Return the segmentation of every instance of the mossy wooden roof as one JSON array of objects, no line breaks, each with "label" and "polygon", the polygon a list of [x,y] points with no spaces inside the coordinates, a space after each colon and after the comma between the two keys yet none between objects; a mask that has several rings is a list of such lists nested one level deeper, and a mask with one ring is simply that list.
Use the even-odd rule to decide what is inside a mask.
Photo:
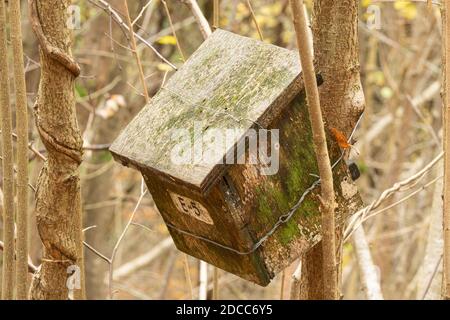
[{"label": "mossy wooden roof", "polygon": [[[123,131],[112,145],[110,150],[118,160],[125,164],[139,168],[146,168],[168,175],[173,179],[178,180],[204,191],[224,166],[219,163],[223,155],[216,162],[197,164],[176,164],[171,161],[171,153],[176,142],[172,137],[173,129],[192,129],[196,121],[205,123],[203,134],[212,128],[227,129],[234,128],[239,130],[236,142],[252,127],[265,117],[287,103],[300,89],[299,83],[300,65],[297,53],[289,50],[221,30],[216,30],[168,81]],[[192,140],[199,138],[193,134]]]}]

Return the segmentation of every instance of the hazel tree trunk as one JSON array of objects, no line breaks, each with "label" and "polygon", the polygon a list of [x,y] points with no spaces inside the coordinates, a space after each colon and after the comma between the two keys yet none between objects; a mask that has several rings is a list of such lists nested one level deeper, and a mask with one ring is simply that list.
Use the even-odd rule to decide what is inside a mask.
[{"label": "hazel tree trunk", "polygon": [[11,41],[13,50],[14,64],[14,77],[16,100],[16,117],[17,139],[17,212],[16,218],[17,224],[16,259],[16,273],[17,299],[23,300],[27,298],[28,260],[28,125],[27,102],[23,54],[22,41],[21,18],[21,11],[20,0],[10,0]]},{"label": "hazel tree trunk", "polygon": [[7,300],[13,299],[14,295],[15,266],[14,259],[14,190],[13,153],[12,140],[12,125],[9,90],[10,86],[9,77],[6,18],[6,5],[5,0],[0,0],[0,107],[2,138],[2,157],[3,191],[4,195],[3,200],[3,240],[4,244],[3,257],[2,288],[2,299]]},{"label": "hazel tree trunk", "polygon": [[[312,19],[312,28],[316,71],[323,77],[323,83],[319,88],[321,106],[327,129],[334,127],[348,136],[352,131],[364,109],[365,101],[360,78],[358,27],[358,0],[314,0]],[[300,294],[300,298],[313,300],[324,299],[324,283],[322,273],[318,271],[323,269],[322,246],[320,242],[306,254],[302,261],[303,270],[301,287],[305,289]],[[342,249],[342,226],[337,226],[336,237],[336,244],[338,267],[338,283],[340,284]],[[329,154],[334,154],[340,150],[331,148]]]},{"label": "hazel tree trunk", "polygon": [[[82,225],[80,199],[79,166],[82,160],[82,140],[76,117],[75,108],[74,82],[80,71],[71,54],[72,36],[67,23],[70,0],[29,0],[30,21],[40,46],[41,75],[38,96],[34,109],[37,129],[48,153],[47,159],[38,179],[38,188],[36,196],[36,206],[37,228],[43,244],[43,256],[42,263],[33,278],[29,298],[47,300],[68,299],[69,289],[73,289],[74,297],[79,299],[84,297],[84,289],[82,237]],[[68,279],[74,272],[72,280]]]}]

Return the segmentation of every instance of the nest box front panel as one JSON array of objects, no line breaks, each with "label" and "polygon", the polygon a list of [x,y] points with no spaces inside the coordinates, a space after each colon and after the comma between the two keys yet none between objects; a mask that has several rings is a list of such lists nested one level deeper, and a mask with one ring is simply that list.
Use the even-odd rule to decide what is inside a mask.
[{"label": "nest box front panel", "polygon": [[[271,278],[267,272],[259,251],[249,254],[241,255],[213,244],[210,241],[241,251],[247,251],[253,246],[254,242],[247,230],[240,221],[239,215],[229,206],[229,202],[225,198],[229,188],[224,180],[218,181],[206,197],[192,189],[180,184],[166,184],[159,177],[149,173],[144,173],[144,178],[161,215],[168,226],[169,231],[178,249],[188,254],[218,267],[224,270],[261,285],[267,285]],[[203,240],[198,237],[209,240]]]}]

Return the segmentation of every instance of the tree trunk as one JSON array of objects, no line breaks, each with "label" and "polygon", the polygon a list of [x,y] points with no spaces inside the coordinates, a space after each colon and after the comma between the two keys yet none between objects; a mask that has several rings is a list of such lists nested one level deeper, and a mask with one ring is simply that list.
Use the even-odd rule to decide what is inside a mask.
[{"label": "tree trunk", "polygon": [[[68,299],[69,289],[74,289],[74,298],[82,298],[84,294],[84,286],[82,248],[82,230],[79,177],[78,168],[82,159],[82,141],[78,127],[75,110],[74,80],[79,74],[79,68],[71,56],[71,32],[66,24],[68,17],[67,7],[71,4],[71,0],[29,0],[30,21],[40,46],[41,76],[38,97],[35,106],[36,125],[42,140],[48,152],[48,156],[38,180],[38,188],[36,196],[36,214],[38,231],[44,246],[42,264],[33,278],[30,294],[32,299]],[[73,271],[74,282],[70,282],[68,278]]]},{"label": "tree trunk", "polygon": [[4,195],[3,200],[3,236],[4,240],[2,284],[2,299],[8,300],[13,299],[14,291],[15,265],[14,260],[14,183],[13,160],[12,133],[12,125],[9,90],[10,89],[9,78],[6,19],[6,15],[5,0],[0,0],[0,100],[1,114],[3,173],[3,191]]},{"label": "tree trunk", "polygon": [[444,4],[443,17],[443,53],[444,57],[443,61],[444,69],[444,90],[443,94],[444,108],[443,107],[444,121],[443,125],[444,131],[444,199],[443,226],[444,246],[443,261],[444,265],[443,280],[443,295],[444,299],[450,299],[450,185],[449,181],[450,159],[449,155],[450,149],[450,125],[449,116],[450,100],[449,102],[450,95],[448,95],[450,82],[450,46],[448,45],[450,41],[450,28],[449,23],[450,1],[446,0]]},{"label": "tree trunk", "polygon": [[23,300],[27,298],[28,260],[28,125],[27,102],[24,67],[22,41],[21,18],[21,11],[20,0],[12,0],[10,4],[11,36],[11,41],[13,49],[14,65],[14,74],[16,101],[17,152],[17,254],[17,266],[16,273],[17,299]]},{"label": "tree trunk", "polygon": [[315,0],[314,4],[312,20],[313,39],[315,51],[315,62],[317,71],[321,74],[324,82],[319,88],[322,107],[328,127],[335,127],[348,136],[354,127],[364,109],[364,95],[360,79],[359,47],[358,34],[358,0],[343,0],[339,1],[329,0]]},{"label": "tree trunk", "polygon": [[[313,9],[312,22],[313,39],[316,70],[322,77],[324,82],[319,89],[321,106],[326,124],[328,128],[334,127],[348,136],[353,129],[364,109],[364,96],[360,79],[358,28],[358,0],[343,0],[339,1],[329,0],[315,0]],[[303,259],[302,264],[305,268],[301,280],[305,282],[301,286],[308,293],[301,293],[300,298],[317,299],[323,299],[323,278],[318,270],[322,270],[322,244],[318,243]],[[342,226],[337,227],[337,245],[338,283],[340,283],[342,248]],[[331,149],[329,154],[334,154],[340,150]]]}]

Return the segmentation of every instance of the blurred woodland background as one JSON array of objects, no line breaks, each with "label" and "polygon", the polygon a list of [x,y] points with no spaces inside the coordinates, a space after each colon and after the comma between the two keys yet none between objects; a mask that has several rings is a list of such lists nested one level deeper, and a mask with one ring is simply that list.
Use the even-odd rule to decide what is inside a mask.
[{"label": "blurred woodland background", "polygon": [[[114,162],[107,148],[125,126],[145,104],[135,60],[123,31],[114,21],[102,1],[92,0],[73,1],[80,9],[80,25],[74,31],[73,55],[81,67],[82,73],[76,81],[77,115],[86,149],[81,169],[82,201],[86,242],[105,257],[85,248],[87,297],[92,300],[109,298],[108,278],[111,254],[115,251],[113,289],[114,299],[198,299],[200,283],[200,262],[177,251],[149,194],[141,197],[141,175]],[[361,74],[366,100],[366,112],[355,137],[360,154],[356,161],[361,171],[361,177],[357,182],[364,201],[368,204],[396,182],[409,177],[427,165],[442,150],[441,51],[441,22],[439,2],[429,11],[426,1],[389,1],[361,0],[360,5],[359,26]],[[384,299],[426,299],[439,298],[441,293],[442,251],[442,165],[440,164],[418,182],[397,193],[377,209],[380,213],[365,222],[364,226],[374,262],[377,267]],[[189,8],[180,1],[172,0],[129,0],[130,19],[135,20],[135,31],[174,65],[181,65],[203,42],[202,34]],[[220,1],[220,28],[277,45],[295,50],[295,37],[288,0],[253,0],[249,2],[244,0]],[[292,276],[298,267],[296,262],[264,289],[220,270],[209,269],[207,287],[211,297],[215,272],[220,299],[289,299]],[[26,1],[22,1],[23,32],[29,114],[30,143],[37,151],[29,162],[30,184],[35,186],[43,161],[37,154],[46,154],[34,124],[32,108],[38,88],[40,74],[38,46],[28,21]],[[138,40],[138,49],[150,98],[174,71],[159,59],[150,48]],[[343,269],[343,292],[345,299],[365,299],[354,245],[350,239],[344,246]],[[30,253],[33,264],[39,265],[42,250],[35,222],[31,220]],[[213,1],[199,0],[199,6],[211,25],[213,20]],[[135,217],[120,245],[115,246],[134,211]],[[122,0],[109,0],[110,5],[120,11]],[[33,218],[34,198],[30,191],[30,214]],[[191,283],[186,279],[188,269]]]}]

